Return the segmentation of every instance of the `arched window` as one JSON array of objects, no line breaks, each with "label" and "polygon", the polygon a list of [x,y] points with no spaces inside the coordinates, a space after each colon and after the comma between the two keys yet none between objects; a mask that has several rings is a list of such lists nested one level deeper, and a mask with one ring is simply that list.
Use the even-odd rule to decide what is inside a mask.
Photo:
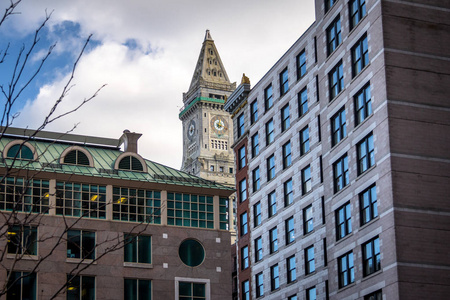
[{"label": "arched window", "polygon": [[144,171],[143,165],[139,159],[133,156],[129,155],[130,156],[126,156],[121,159],[118,165],[118,169],[122,170],[133,171]]},{"label": "arched window", "polygon": [[15,144],[8,149],[6,157],[9,158],[13,158],[27,160],[32,160],[34,157],[32,150],[27,146],[23,144]]},{"label": "arched window", "polygon": [[63,164],[79,165],[82,165],[89,166],[90,164],[88,156],[83,152],[79,150],[73,150],[69,152],[64,156]]}]

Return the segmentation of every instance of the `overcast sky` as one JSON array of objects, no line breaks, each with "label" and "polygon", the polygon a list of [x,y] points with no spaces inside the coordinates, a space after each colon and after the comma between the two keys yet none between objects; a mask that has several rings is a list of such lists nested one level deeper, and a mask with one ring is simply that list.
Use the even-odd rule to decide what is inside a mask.
[{"label": "overcast sky", "polygon": [[[58,131],[68,131],[74,124],[79,123],[74,133],[115,138],[119,138],[125,128],[143,134],[139,142],[139,153],[148,159],[179,169],[182,157],[182,125],[178,117],[182,104],[182,93],[188,90],[205,33],[209,29],[231,81],[239,84],[243,73],[249,77],[253,86],[262,77],[314,21],[314,0],[231,0],[227,1],[203,0],[114,0],[42,0],[38,1],[24,0],[17,10],[22,13],[12,16],[0,29],[0,49],[4,49],[6,42],[11,41],[9,61],[13,59],[19,45],[27,42],[47,12],[53,12],[47,27],[43,32],[39,46],[31,60],[31,67],[37,63],[50,43],[57,42],[51,59],[30,88],[21,98],[16,108],[21,113],[13,126],[34,128],[40,124],[47,113],[51,104],[58,98],[67,79],[69,68],[88,35],[93,33],[93,41],[80,62],[75,75],[74,86],[62,104],[61,111],[69,109],[93,93],[103,84],[108,84],[94,100],[73,114],[49,126],[45,130]],[[0,65],[0,84],[5,84],[11,72],[9,64]],[[11,0],[0,0],[2,13]]]}]

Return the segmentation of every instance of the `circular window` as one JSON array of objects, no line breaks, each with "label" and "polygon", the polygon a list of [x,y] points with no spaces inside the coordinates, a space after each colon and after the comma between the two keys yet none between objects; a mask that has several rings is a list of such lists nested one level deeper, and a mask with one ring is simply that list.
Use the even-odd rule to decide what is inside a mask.
[{"label": "circular window", "polygon": [[183,263],[188,266],[193,267],[200,265],[203,261],[205,257],[205,251],[203,247],[198,241],[192,239],[188,239],[184,241],[180,244],[179,251],[179,256]]}]

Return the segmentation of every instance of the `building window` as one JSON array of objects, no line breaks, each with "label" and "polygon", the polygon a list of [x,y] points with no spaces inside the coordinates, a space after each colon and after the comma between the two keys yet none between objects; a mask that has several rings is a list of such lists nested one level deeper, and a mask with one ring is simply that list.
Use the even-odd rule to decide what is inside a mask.
[{"label": "building window", "polygon": [[89,276],[79,276],[67,275],[67,300],[75,300],[94,299],[96,298],[95,287],[95,277]]},{"label": "building window", "polygon": [[147,300],[151,299],[152,294],[151,285],[151,280],[135,279],[124,279],[124,299],[131,300]]},{"label": "building window", "polygon": [[242,113],[237,119],[237,126],[238,124],[237,132],[238,138],[242,136],[244,134],[245,128],[245,123],[244,114]]},{"label": "building window", "polygon": [[239,148],[238,152],[239,158],[239,165],[238,163],[239,169],[241,169],[246,166],[246,159],[245,150],[245,146],[241,146],[243,147]]},{"label": "building window", "polygon": [[280,287],[279,278],[279,267],[277,263],[276,265],[272,266],[270,270],[271,270],[271,290],[273,291],[279,288]]},{"label": "building window", "polygon": [[261,208],[261,204],[262,203],[258,202],[253,206],[254,218],[254,227],[256,227],[260,225],[262,221]]},{"label": "building window", "polygon": [[371,132],[370,134],[357,144],[358,167],[358,174],[362,174],[375,164],[374,148],[373,135]]},{"label": "building window", "polygon": [[253,192],[255,192],[259,190],[260,188],[260,170],[258,166],[257,168],[252,171],[253,185]]},{"label": "building window", "polygon": [[7,235],[7,250],[8,254],[18,254],[19,256],[23,254],[28,255],[37,255],[37,243],[38,239],[37,234],[37,227],[31,226],[19,226],[15,225],[8,228]]},{"label": "building window", "polygon": [[310,192],[312,187],[311,180],[311,170],[310,166],[308,166],[301,171],[302,187],[302,195],[304,195],[309,192]]},{"label": "building window", "polygon": [[289,104],[288,104],[282,108],[281,111],[282,127],[282,131],[284,131],[290,127],[290,111]]},{"label": "building window", "polygon": [[142,162],[136,157],[131,155],[129,155],[124,157],[119,161],[118,168],[119,170],[132,171],[142,171],[144,170]]},{"label": "building window", "polygon": [[293,255],[286,259],[287,277],[287,283],[290,283],[296,280],[296,262],[295,255]]},{"label": "building window", "polygon": [[203,228],[214,228],[214,202],[212,196],[207,196],[199,195],[168,192],[167,195],[167,221],[168,225],[182,226],[186,227]]},{"label": "building window", "polygon": [[361,217],[361,225],[365,225],[366,224],[378,216],[377,203],[376,186],[374,185],[367,189],[362,192],[359,196],[360,201]]},{"label": "building window", "polygon": [[240,202],[243,202],[247,200],[247,187],[246,180],[245,178],[239,182],[239,198]]},{"label": "building window", "polygon": [[182,282],[180,280],[178,288],[179,292],[179,299],[182,300],[206,300],[206,283]]},{"label": "building window", "polygon": [[[161,192],[159,191],[144,190],[119,187],[113,187],[113,220],[129,221],[134,222],[142,222],[160,224],[161,222]],[[99,186],[99,191],[103,191],[100,188]]]},{"label": "building window", "polygon": [[8,288],[6,294],[6,299],[25,300],[34,300],[38,299],[36,291],[36,273],[17,272],[13,271],[10,275],[7,286]]},{"label": "building window", "polygon": [[275,158],[273,154],[267,159],[267,180],[269,181],[274,178],[276,173],[275,172]]},{"label": "building window", "polygon": [[377,237],[363,244],[362,248],[363,252],[363,275],[366,276],[378,271],[381,269],[380,258],[380,249],[379,238]]},{"label": "building window", "polygon": [[295,237],[294,222],[294,217],[289,217],[285,222],[285,223],[286,244],[289,244],[295,241]]},{"label": "building window", "polygon": [[180,245],[178,250],[178,254],[181,260],[185,265],[190,267],[194,267],[198,266],[203,263],[205,256],[205,250],[202,244],[198,241],[194,239],[185,239]]},{"label": "building window", "polygon": [[284,184],[284,198],[285,206],[286,206],[290,205],[293,201],[293,186],[292,179],[288,179]]},{"label": "building window", "polygon": [[7,177],[2,179],[0,186],[0,210],[14,211],[19,212],[28,212],[48,214],[49,206],[49,180],[44,180],[32,179],[28,180],[23,178]]},{"label": "building window", "polygon": [[280,96],[282,96],[287,93],[289,89],[288,74],[288,70],[286,67],[280,74]]},{"label": "building window", "polygon": [[350,0],[349,4],[350,16],[350,29],[353,29],[367,13],[366,8],[365,0]]},{"label": "building window", "polygon": [[297,72],[297,80],[298,80],[303,77],[306,73],[306,55],[305,50],[302,50],[299,55],[298,54],[296,58]]},{"label": "building window", "polygon": [[293,295],[291,296],[290,297],[289,295],[288,300],[298,300],[297,295]]},{"label": "building window", "polygon": [[291,145],[290,141],[285,144],[284,144],[282,149],[283,153],[283,169],[287,168],[288,167],[292,164],[291,151]]},{"label": "building window", "polygon": [[244,213],[240,215],[240,230],[241,236],[242,236],[248,233],[248,216],[247,212],[244,212]]},{"label": "building window", "polygon": [[95,232],[82,230],[67,230],[67,258],[89,259],[95,259],[95,247],[96,243],[95,240]]},{"label": "building window", "polygon": [[245,247],[241,248],[241,270],[247,269],[249,266],[249,250],[248,246],[243,246]]},{"label": "building window", "polygon": [[299,113],[299,117],[300,117],[307,113],[308,109],[308,100],[307,93],[307,89],[306,87],[298,93],[298,99]]},{"label": "building window", "polygon": [[325,12],[329,12],[327,11],[333,6],[336,1],[337,3],[337,0],[325,0]]},{"label": "building window", "polygon": [[[6,156],[7,158],[23,160],[33,160],[34,158],[33,151],[27,146],[22,142],[23,143],[16,144],[10,147],[7,152]],[[89,159],[88,161],[88,166],[89,164]]]},{"label": "building window", "polygon": [[335,114],[331,119],[332,135],[332,146],[334,146],[347,136],[346,127],[346,117],[345,108],[343,107],[340,111]]},{"label": "building window", "polygon": [[272,118],[271,120],[266,123],[266,145],[267,145],[271,144],[274,140],[274,123]]},{"label": "building window", "polygon": [[306,290],[306,300],[316,300],[316,296],[317,296],[316,292],[316,288],[315,287],[311,287]]},{"label": "building window", "polygon": [[364,300],[382,300],[382,290],[377,290],[379,291],[376,291],[365,296],[364,295]]},{"label": "building window", "polygon": [[[249,282],[248,280],[244,280],[246,281],[242,282],[242,300],[250,300],[250,293],[249,286]],[[196,299],[198,298],[194,298],[192,299]],[[184,297],[183,300],[185,299]],[[190,297],[189,299],[191,299]]]},{"label": "building window", "polygon": [[301,130],[300,133],[300,154],[303,155],[307,153],[310,149],[309,132],[309,127],[307,126]]},{"label": "building window", "polygon": [[352,232],[351,217],[351,209],[350,202],[348,202],[336,210],[336,226],[337,238],[335,239],[339,240],[346,236]]},{"label": "building window", "polygon": [[273,105],[273,94],[272,85],[269,85],[266,89],[265,87],[264,93],[265,105],[265,109],[266,111],[270,109]]},{"label": "building window", "polygon": [[314,250],[314,246],[311,246],[305,249],[305,274],[307,275],[315,271],[315,267]]},{"label": "building window", "polygon": [[350,252],[338,258],[338,274],[339,288],[345,287],[346,286],[354,282],[355,279],[354,274],[354,269],[353,254],[354,253]]},{"label": "building window", "polygon": [[305,235],[312,231],[314,229],[312,205],[310,205],[303,209],[303,223],[304,233]]},{"label": "building window", "polygon": [[256,262],[260,261],[263,257],[262,239],[262,237],[259,237],[254,240],[255,248],[255,262]]},{"label": "building window", "polygon": [[256,289],[256,297],[262,297],[264,294],[263,276],[263,273],[261,272],[255,275]]},{"label": "building window", "polygon": [[341,33],[341,27],[340,16],[338,16],[330,25],[327,29],[326,31],[327,37],[327,52],[329,56],[342,42]]},{"label": "building window", "polygon": [[258,119],[258,106],[257,100],[256,100],[252,102],[250,106],[251,108],[251,124],[254,124]]},{"label": "building window", "polygon": [[252,136],[251,140],[252,146],[252,157],[256,157],[259,153],[259,136],[257,132],[256,134]]},{"label": "building window", "polygon": [[329,81],[329,89],[330,101],[332,100],[343,90],[344,86],[344,82],[343,65],[341,60],[330,72],[328,75]]},{"label": "building window", "polygon": [[150,264],[152,263],[151,258],[152,254],[151,243],[151,236],[145,235],[125,234],[124,257],[124,262],[141,263],[145,263]]},{"label": "building window", "polygon": [[[90,165],[88,156],[82,151],[78,150],[72,150],[65,155],[63,161],[64,164],[79,165],[89,166]],[[130,160],[127,155],[124,159],[128,158],[128,162],[130,162]],[[131,167],[129,167],[125,170],[131,170]],[[138,159],[138,161],[138,166],[140,163]],[[122,170],[123,168],[118,167]],[[142,171],[142,170],[143,169],[139,170]]]},{"label": "building window", "polygon": [[269,218],[276,214],[277,208],[276,197],[276,193],[277,192],[273,191],[268,195],[268,206]]},{"label": "building window", "polygon": [[347,155],[345,155],[339,159],[333,164],[334,186],[334,191],[335,193],[341,190],[346,186],[347,186],[349,182],[348,165],[348,159]]},{"label": "building window", "polygon": [[372,114],[371,93],[370,88],[370,84],[368,84],[360,90],[354,97],[355,103],[356,121],[355,121],[357,126],[369,116]]},{"label": "building window", "polygon": [[219,225],[220,229],[225,230],[229,230],[230,223],[229,222],[229,205],[230,201],[229,198],[221,198],[223,197],[219,198]]},{"label": "building window", "polygon": [[352,47],[351,51],[352,61],[352,76],[354,77],[359,74],[364,67],[368,65],[369,61],[368,48],[368,43],[367,36],[366,34]]},{"label": "building window", "polygon": [[277,228],[275,227],[269,231],[270,241],[270,252],[271,254],[277,251],[278,251],[278,245],[277,232]]}]

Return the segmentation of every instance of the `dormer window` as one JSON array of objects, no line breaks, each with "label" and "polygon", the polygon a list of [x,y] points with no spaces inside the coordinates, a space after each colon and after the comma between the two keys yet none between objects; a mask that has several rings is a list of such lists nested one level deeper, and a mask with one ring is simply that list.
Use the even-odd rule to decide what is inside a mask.
[{"label": "dormer window", "polygon": [[118,169],[122,170],[131,171],[144,171],[143,165],[139,159],[133,156],[129,155],[130,156],[126,156],[121,159],[118,165]]},{"label": "dormer window", "polygon": [[64,157],[63,162],[64,164],[77,165],[90,166],[90,164],[88,156],[83,152],[77,149],[78,150],[73,150],[67,153]]},{"label": "dormer window", "polygon": [[16,144],[9,148],[9,149],[6,156],[7,158],[16,159],[29,160],[33,160],[34,156],[32,150],[27,146],[23,144]]}]

